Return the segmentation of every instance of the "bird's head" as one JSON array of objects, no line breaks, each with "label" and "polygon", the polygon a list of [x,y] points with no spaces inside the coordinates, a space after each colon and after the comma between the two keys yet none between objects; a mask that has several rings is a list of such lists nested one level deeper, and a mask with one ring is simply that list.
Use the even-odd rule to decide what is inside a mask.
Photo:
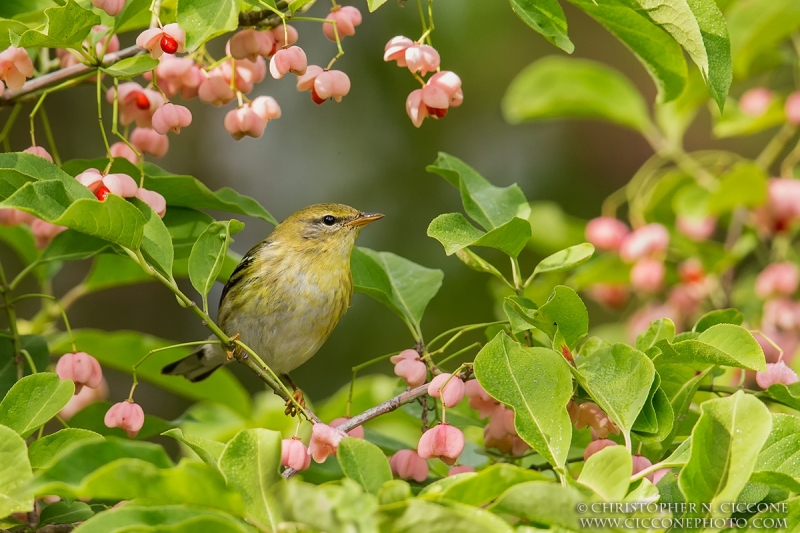
[{"label": "bird's head", "polygon": [[273,235],[285,242],[290,243],[298,248],[321,253],[328,251],[346,253],[348,257],[358,234],[363,227],[385,216],[378,213],[365,213],[346,205],[329,203],[309,206],[291,215],[275,228]]}]

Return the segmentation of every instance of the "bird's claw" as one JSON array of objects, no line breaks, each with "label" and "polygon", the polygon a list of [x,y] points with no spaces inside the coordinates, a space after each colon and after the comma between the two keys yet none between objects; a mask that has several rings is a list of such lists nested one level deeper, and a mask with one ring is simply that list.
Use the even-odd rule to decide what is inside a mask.
[{"label": "bird's claw", "polygon": [[298,415],[298,411],[297,407],[298,405],[304,410],[306,406],[304,395],[300,389],[295,389],[293,393],[291,398],[286,401],[285,415],[293,417]]},{"label": "bird's claw", "polygon": [[235,344],[242,336],[238,333],[237,333],[230,337],[230,341],[233,345],[233,349],[226,351],[227,357],[227,361],[233,361],[234,359],[238,359],[241,354],[242,349],[240,345]]}]

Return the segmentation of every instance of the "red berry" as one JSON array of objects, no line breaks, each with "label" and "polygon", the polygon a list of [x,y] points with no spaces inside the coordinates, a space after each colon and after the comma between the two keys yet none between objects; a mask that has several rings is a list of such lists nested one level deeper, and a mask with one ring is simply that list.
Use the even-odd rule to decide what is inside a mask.
[{"label": "red berry", "polygon": [[428,114],[433,117],[438,118],[442,118],[447,115],[448,109],[434,108],[427,106],[426,106]]},{"label": "red berry", "polygon": [[97,199],[101,201],[105,201],[110,193],[110,190],[104,185],[100,185],[95,191],[94,189],[94,194]]},{"label": "red berry", "polygon": [[326,100],[320,97],[312,87],[311,93],[311,97],[313,102],[319,105],[323,104]]},{"label": "red berry", "polygon": [[150,107],[150,102],[147,96],[144,92],[139,92],[136,96],[136,106],[141,110],[148,110]]},{"label": "red berry", "polygon": [[171,36],[167,34],[163,34],[160,41],[160,44],[162,51],[168,54],[175,54],[178,49],[178,42]]}]

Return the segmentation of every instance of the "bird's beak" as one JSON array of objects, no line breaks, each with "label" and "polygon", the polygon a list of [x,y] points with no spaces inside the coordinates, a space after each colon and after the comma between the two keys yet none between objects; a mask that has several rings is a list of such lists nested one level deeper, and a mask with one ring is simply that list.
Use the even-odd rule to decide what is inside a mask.
[{"label": "bird's beak", "polygon": [[361,213],[354,219],[345,224],[352,227],[359,227],[364,226],[371,223],[384,217],[384,215],[380,213]]}]

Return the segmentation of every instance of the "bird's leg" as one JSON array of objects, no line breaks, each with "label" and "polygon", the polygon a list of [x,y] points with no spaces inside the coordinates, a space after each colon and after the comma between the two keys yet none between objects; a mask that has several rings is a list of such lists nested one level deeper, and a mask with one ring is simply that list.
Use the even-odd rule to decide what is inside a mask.
[{"label": "bird's leg", "polygon": [[305,408],[305,401],[303,392],[296,385],[288,374],[285,373],[280,376],[286,380],[293,390],[293,394],[291,398],[286,401],[285,415],[295,417],[298,413],[295,402],[303,408]]},{"label": "bird's leg", "polygon": [[230,337],[230,341],[233,346],[232,350],[226,350],[227,356],[227,360],[230,361],[236,359],[238,360],[242,350],[238,344],[234,343],[241,338],[241,334],[237,333]]}]

